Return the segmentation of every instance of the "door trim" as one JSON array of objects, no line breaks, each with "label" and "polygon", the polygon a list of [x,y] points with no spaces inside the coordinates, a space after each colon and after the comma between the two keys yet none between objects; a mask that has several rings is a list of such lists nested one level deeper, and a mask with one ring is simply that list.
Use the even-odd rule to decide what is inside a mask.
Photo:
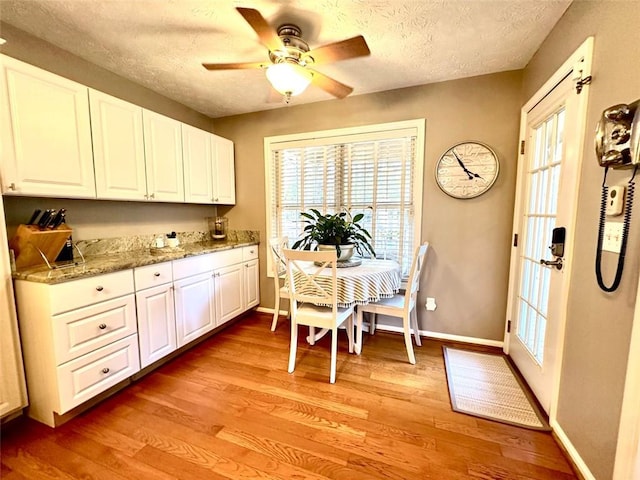
[{"label": "door trim", "polygon": [[[575,190],[574,207],[570,224],[566,225],[567,229],[567,237],[565,245],[565,254],[564,275],[568,276],[561,293],[561,316],[558,320],[558,337],[556,355],[556,362],[549,415],[550,423],[555,422],[556,418],[564,340],[567,308],[572,266],[573,246],[577,213],[577,198],[580,188],[581,165],[584,152],[584,146],[589,89],[589,85],[584,85],[578,99],[577,123],[570,127],[574,129],[576,138],[575,147],[568,145],[565,156],[576,158],[575,170],[562,173],[578,175],[578,186]],[[525,104],[521,110],[520,132],[519,137],[520,141],[526,139],[527,129],[527,115],[539,103],[564,79],[569,75],[575,80],[591,75],[592,60],[594,37],[588,37],[581,45]],[[507,332],[508,322],[512,319],[515,309],[514,297],[519,285],[519,247],[511,247],[508,295],[505,323],[503,352],[509,353],[511,333]],[[524,174],[526,154],[519,150],[518,158],[516,191],[512,232],[515,234],[519,233],[524,188]]]},{"label": "door trim", "polygon": [[621,414],[614,468],[613,480],[623,480],[631,478],[639,478],[640,474],[640,411],[637,407],[640,402],[640,282],[639,282],[636,296],[635,311],[632,330]]}]

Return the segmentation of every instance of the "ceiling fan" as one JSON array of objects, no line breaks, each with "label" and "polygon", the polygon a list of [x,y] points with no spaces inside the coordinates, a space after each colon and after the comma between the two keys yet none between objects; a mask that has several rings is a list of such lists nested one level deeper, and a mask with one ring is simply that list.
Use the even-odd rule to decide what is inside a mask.
[{"label": "ceiling fan", "polygon": [[354,89],[309,67],[357,57],[370,55],[370,50],[362,35],[326,45],[310,50],[308,44],[302,39],[300,27],[292,24],[283,24],[275,31],[257,9],[236,7],[237,10],[249,24],[257,34],[261,43],[268,48],[270,63],[261,62],[231,63],[220,64],[214,63],[202,63],[207,70],[248,69],[257,68],[266,69],[267,78],[276,90],[285,96],[285,101],[289,102],[291,97],[302,93],[310,83],[338,98],[345,98]]}]

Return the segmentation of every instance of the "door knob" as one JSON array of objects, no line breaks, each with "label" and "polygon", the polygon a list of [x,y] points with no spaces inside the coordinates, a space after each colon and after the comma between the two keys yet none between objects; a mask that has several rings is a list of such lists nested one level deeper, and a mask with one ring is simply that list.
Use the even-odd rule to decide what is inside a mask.
[{"label": "door knob", "polygon": [[563,265],[563,260],[562,258],[558,258],[554,260],[548,260],[542,259],[540,260],[540,264],[547,266],[554,266],[559,270],[561,270]]}]

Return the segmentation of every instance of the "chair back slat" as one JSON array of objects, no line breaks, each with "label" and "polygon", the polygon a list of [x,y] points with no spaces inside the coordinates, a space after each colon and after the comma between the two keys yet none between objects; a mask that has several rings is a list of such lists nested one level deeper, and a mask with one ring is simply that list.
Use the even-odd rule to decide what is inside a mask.
[{"label": "chair back slat", "polygon": [[405,308],[411,304],[411,301],[415,302],[419,288],[421,272],[423,267],[426,254],[429,246],[429,242],[425,242],[416,249],[410,272],[410,274],[405,293]]},{"label": "chair back slat", "polygon": [[[294,301],[292,306],[297,302],[307,302],[337,308],[337,272],[336,268],[337,258],[336,251],[312,251],[283,249],[283,255],[287,264],[288,283],[291,297]],[[331,277],[326,276],[325,268],[331,269]]]},{"label": "chair back slat", "polygon": [[282,254],[282,250],[288,248],[288,238],[287,236],[279,238],[274,238],[270,239],[269,244],[270,251],[271,255],[272,265],[272,274],[276,277],[281,277],[286,274],[286,265],[285,260]]}]

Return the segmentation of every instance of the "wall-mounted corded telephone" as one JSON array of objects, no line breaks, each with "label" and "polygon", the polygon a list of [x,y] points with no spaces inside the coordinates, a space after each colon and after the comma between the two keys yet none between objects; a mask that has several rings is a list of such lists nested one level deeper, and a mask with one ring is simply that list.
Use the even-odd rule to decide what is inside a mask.
[{"label": "wall-mounted corded telephone", "polygon": [[[596,131],[596,153],[600,166],[605,168],[602,190],[602,196],[595,270],[598,283],[601,289],[607,292],[614,292],[619,286],[623,270],[627,239],[630,225],[635,184],[634,179],[640,163],[640,99],[630,104],[621,104],[613,106],[604,110]],[[601,266],[602,252],[606,215],[620,215],[624,209],[622,237],[616,273],[613,283],[609,286],[605,286],[602,276]],[[624,186],[618,186],[609,188],[606,184],[607,173],[609,168],[633,168],[633,172],[626,189],[626,200]]]}]

